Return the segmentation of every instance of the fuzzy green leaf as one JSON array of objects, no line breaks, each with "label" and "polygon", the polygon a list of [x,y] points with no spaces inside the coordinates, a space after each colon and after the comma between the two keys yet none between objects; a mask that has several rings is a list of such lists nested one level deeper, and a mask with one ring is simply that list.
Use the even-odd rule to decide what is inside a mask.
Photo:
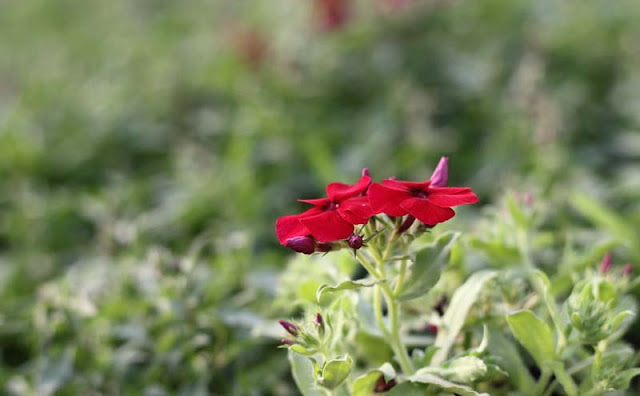
[{"label": "fuzzy green leaf", "polygon": [[436,352],[432,360],[432,365],[438,365],[447,359],[449,352],[462,328],[466,320],[469,311],[475,302],[486,283],[498,274],[494,271],[481,271],[474,274],[454,293],[449,306],[444,316],[435,341],[434,345],[440,349]]},{"label": "fuzzy green leaf", "polygon": [[507,316],[507,322],[514,336],[525,348],[532,356],[539,366],[543,366],[555,359],[555,344],[553,334],[551,330],[547,324],[535,316],[531,311],[523,310]]},{"label": "fuzzy green leaf", "polygon": [[411,267],[411,273],[404,285],[401,294],[397,297],[401,300],[408,300],[417,298],[426,294],[438,281],[443,268],[447,265],[450,256],[452,244],[456,241],[460,234],[449,232],[442,235],[432,243],[426,246],[417,252],[413,265]]},{"label": "fuzzy green leaf", "polygon": [[377,369],[371,370],[355,379],[352,390],[352,396],[375,396],[374,392],[375,385],[379,377],[383,374],[385,382],[388,382],[396,377],[396,373],[392,365],[388,363],[385,363]]},{"label": "fuzzy green leaf", "polygon": [[454,393],[461,396],[490,396],[486,393],[480,393],[467,386],[454,383],[423,370],[418,370],[415,374],[407,378],[408,381],[434,385],[446,391]]},{"label": "fuzzy green leaf", "polygon": [[322,370],[322,374],[317,379],[318,383],[327,388],[333,390],[342,384],[349,376],[352,366],[352,360],[348,355],[341,358],[337,358],[326,362]]},{"label": "fuzzy green leaf", "polygon": [[299,391],[301,392],[303,396],[325,396],[325,392],[316,385],[315,376],[315,369],[312,361],[308,358],[293,352],[294,351],[289,351],[288,355],[288,359],[291,365],[292,375]]},{"label": "fuzzy green leaf", "polygon": [[335,286],[331,286],[324,284],[319,287],[316,293],[316,298],[319,304],[321,299],[324,294],[334,292],[348,290],[358,289],[364,287],[371,287],[382,281],[377,280],[371,280],[363,279],[352,281],[353,280],[344,281],[339,284]]}]

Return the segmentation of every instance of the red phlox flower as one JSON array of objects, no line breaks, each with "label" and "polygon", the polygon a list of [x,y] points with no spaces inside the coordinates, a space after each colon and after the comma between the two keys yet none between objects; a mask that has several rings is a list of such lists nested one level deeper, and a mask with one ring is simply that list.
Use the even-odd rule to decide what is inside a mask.
[{"label": "red phlox flower", "polygon": [[368,197],[374,214],[385,213],[390,216],[403,216],[409,214],[424,223],[431,226],[448,220],[456,214],[451,207],[460,205],[478,203],[478,197],[467,187],[445,187],[448,180],[448,157],[442,157],[430,181],[418,182],[399,181],[392,179],[385,179],[382,184],[374,183],[369,188]]},{"label": "red phlox flower", "polygon": [[310,209],[298,215],[283,216],[276,221],[276,233],[281,244],[286,246],[289,239],[301,236],[311,236],[320,242],[328,242],[348,238],[353,232],[355,224],[366,224],[368,220],[373,214],[367,197],[363,196],[372,181],[367,171],[363,171],[363,175],[357,183],[353,185],[338,183],[330,183],[326,189],[328,197],[319,199],[301,200],[299,201],[315,205]]},{"label": "red phlox flower", "polygon": [[346,24],[351,17],[350,6],[351,0],[314,0],[317,22],[321,30],[330,31],[335,30]]}]

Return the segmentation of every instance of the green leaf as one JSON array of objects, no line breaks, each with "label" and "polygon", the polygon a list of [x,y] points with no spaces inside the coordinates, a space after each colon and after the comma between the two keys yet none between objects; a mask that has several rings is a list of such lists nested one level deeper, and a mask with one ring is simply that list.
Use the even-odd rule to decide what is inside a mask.
[{"label": "green leaf", "polygon": [[586,194],[577,194],[573,196],[572,204],[580,213],[594,224],[608,231],[627,247],[634,252],[635,256],[640,256],[640,235],[636,227],[626,220],[622,216],[611,210],[601,203]]},{"label": "green leaf", "polygon": [[510,339],[506,337],[504,333],[497,328],[491,334],[488,347],[489,353],[499,359],[500,365],[508,374],[515,386],[520,390],[528,390],[535,388],[535,382],[528,369],[522,360],[520,353],[516,345]]},{"label": "green leaf", "polygon": [[411,273],[404,285],[401,294],[397,297],[401,300],[408,300],[420,297],[426,294],[438,281],[443,268],[447,265],[453,243],[459,237],[459,233],[448,232],[442,235],[432,243],[424,247],[417,252],[413,265],[411,267]]},{"label": "green leaf", "polygon": [[317,382],[327,388],[333,390],[342,384],[349,376],[352,366],[352,360],[347,354],[345,357],[333,359],[325,363],[324,367],[323,367],[321,376],[318,377]]},{"label": "green leaf", "polygon": [[630,368],[619,373],[618,378],[619,384],[618,382],[619,388],[620,389],[627,389],[630,387],[630,383],[632,379],[636,376],[640,375],[640,368]]},{"label": "green leaf", "polygon": [[383,282],[378,280],[372,280],[362,279],[360,280],[352,280],[344,281],[339,284],[335,286],[331,286],[324,284],[319,287],[316,293],[316,298],[319,304],[321,299],[324,294],[334,292],[348,290],[358,289],[364,287],[371,287],[378,283]]},{"label": "green leaf", "polygon": [[532,356],[539,366],[544,366],[549,362],[555,359],[555,344],[552,331],[546,323],[535,316],[531,311],[524,310],[508,315],[507,316],[507,322],[514,336],[525,348]]},{"label": "green leaf", "polygon": [[479,271],[471,276],[461,287],[457,289],[452,298],[451,303],[444,316],[435,341],[434,345],[440,348],[435,354],[431,363],[433,365],[439,365],[447,359],[449,352],[455,341],[465,322],[470,309],[478,297],[485,284],[496,276],[498,272],[492,271]]},{"label": "green leaf", "polygon": [[355,396],[375,396],[374,391],[373,393],[377,380],[382,374],[386,383],[395,378],[396,373],[393,367],[390,363],[385,363],[377,369],[371,370],[355,379],[353,384],[352,395]]},{"label": "green leaf", "polygon": [[294,351],[289,351],[288,355],[288,359],[291,365],[292,375],[297,386],[303,396],[325,396],[325,392],[316,385],[314,371],[315,373],[313,362],[308,358],[293,352]]},{"label": "green leaf", "polygon": [[486,364],[480,358],[473,356],[463,356],[447,362],[445,367],[426,367],[420,370],[421,373],[425,373],[434,374],[453,381],[465,383],[471,383],[485,376],[488,370]]},{"label": "green leaf", "polygon": [[375,394],[373,395],[390,396],[425,396],[427,391],[428,386],[425,384],[418,383],[406,381],[395,386],[389,391],[383,394]]},{"label": "green leaf", "polygon": [[449,381],[425,371],[422,369],[419,370],[413,375],[407,378],[408,381],[434,385],[446,391],[454,393],[461,396],[490,396],[486,393],[480,393],[465,385],[458,384]]}]

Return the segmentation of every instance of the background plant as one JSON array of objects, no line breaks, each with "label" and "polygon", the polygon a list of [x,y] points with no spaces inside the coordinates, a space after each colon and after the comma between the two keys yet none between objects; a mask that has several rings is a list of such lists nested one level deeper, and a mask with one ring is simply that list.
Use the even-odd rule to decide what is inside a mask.
[{"label": "background plant", "polygon": [[[543,220],[530,248],[535,265],[552,275],[559,257],[582,268],[597,266],[605,252],[612,249],[616,263],[637,265],[640,212],[638,204],[638,97],[638,3],[500,1],[419,2],[405,12],[354,1],[349,22],[330,32],[315,29],[310,3],[255,0],[206,2],[48,1],[6,2],[0,6],[0,276],[2,303],[0,322],[0,387],[8,394],[166,394],[197,392],[212,394],[291,394],[294,387],[283,351],[276,350],[278,332],[274,319],[295,314],[300,305],[283,304],[276,279],[288,254],[273,237],[272,224],[297,197],[318,196],[325,182],[347,181],[365,165],[374,173],[419,180],[442,153],[459,158],[451,165],[455,184],[474,186],[485,206],[499,201],[507,188],[533,193]],[[503,209],[472,209],[451,228],[466,231],[468,269],[511,267],[519,253],[509,230],[486,220]],[[571,291],[578,271],[565,264],[551,286],[563,296]],[[335,275],[314,265],[297,271],[312,271],[320,277],[299,283],[302,292],[316,288],[303,286]],[[456,286],[467,274],[451,271],[445,277]],[[625,339],[637,346],[637,331],[629,331]]]}]

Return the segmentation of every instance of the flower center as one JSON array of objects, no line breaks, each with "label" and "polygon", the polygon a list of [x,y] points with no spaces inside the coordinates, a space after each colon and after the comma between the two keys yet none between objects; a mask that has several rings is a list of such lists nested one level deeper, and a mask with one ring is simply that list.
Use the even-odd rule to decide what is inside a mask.
[{"label": "flower center", "polygon": [[425,191],[420,189],[414,189],[412,190],[411,191],[411,195],[415,197],[422,198],[427,198],[429,194]]},{"label": "flower center", "polygon": [[337,210],[339,208],[339,204],[332,202],[330,202],[325,208],[324,210],[326,211],[330,211]]}]

